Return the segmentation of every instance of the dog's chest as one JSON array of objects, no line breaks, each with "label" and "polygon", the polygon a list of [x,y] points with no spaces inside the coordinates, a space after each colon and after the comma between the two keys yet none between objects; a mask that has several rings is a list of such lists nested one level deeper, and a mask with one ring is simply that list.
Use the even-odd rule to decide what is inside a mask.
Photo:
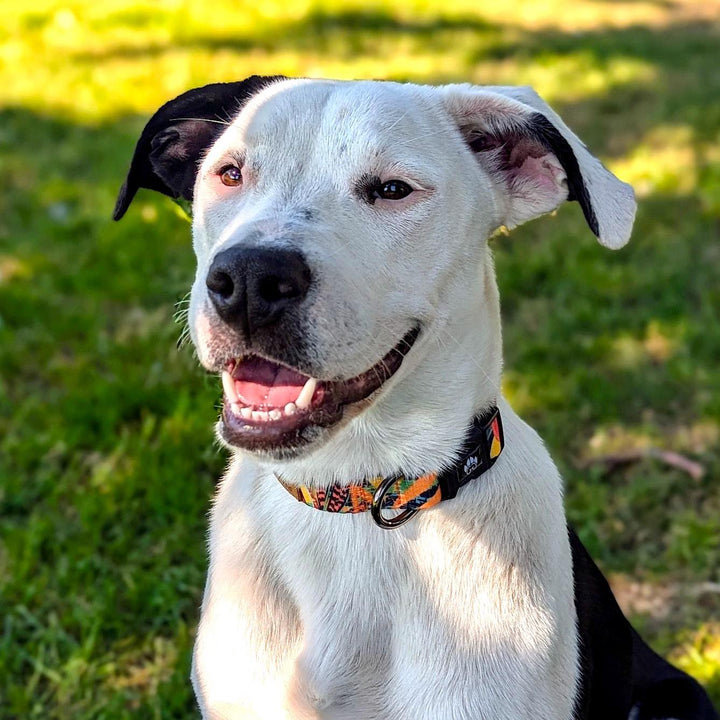
[{"label": "dog's chest", "polygon": [[196,685],[205,696],[233,697],[235,689],[245,717],[267,717],[268,697],[278,704],[277,717],[339,718],[362,717],[434,718],[473,717],[501,720],[526,716],[562,718],[567,716],[544,693],[557,683],[550,668],[564,654],[550,639],[557,635],[552,609],[545,606],[539,580],[519,567],[483,534],[440,516],[443,510],[417,518],[400,530],[383,532],[368,515],[344,516],[321,513],[298,504],[277,484],[265,485],[262,493],[225,502],[222,493],[214,510],[211,571],[196,652]]},{"label": "dog's chest", "polygon": [[[293,599],[303,631],[303,646],[295,662],[295,687],[291,691],[299,703],[320,711],[320,717],[383,717],[388,689],[387,684],[393,673],[392,660],[396,641],[394,621],[406,570],[401,554],[393,553],[386,545],[397,543],[401,538],[383,537],[384,533],[372,524],[369,517],[330,517],[299,505],[298,510],[304,521],[301,526],[291,523],[279,531],[289,539],[279,556],[279,572]],[[320,532],[315,523],[329,520],[331,525]]]}]

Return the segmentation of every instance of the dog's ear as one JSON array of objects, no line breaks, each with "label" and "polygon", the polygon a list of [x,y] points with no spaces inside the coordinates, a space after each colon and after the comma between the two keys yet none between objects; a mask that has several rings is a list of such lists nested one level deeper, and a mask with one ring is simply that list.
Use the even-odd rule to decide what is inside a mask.
[{"label": "dog's ear", "polygon": [[186,92],[162,106],[147,123],[136,146],[126,180],[120,190],[113,216],[116,221],[122,218],[140,187],[155,190],[177,200],[192,201],[194,185],[200,160],[205,152],[221,134],[251,96],[272,82],[283,78],[279,76],[266,77],[252,76],[240,82],[212,84]]},{"label": "dog's ear", "polygon": [[480,87],[451,85],[441,88],[444,104],[466,140],[494,181],[503,185],[502,196],[508,200],[502,223],[510,228],[553,210],[565,200],[577,200],[581,206],[588,225],[604,246],[615,249],[622,247],[630,238],[636,207],[633,190],[607,170],[551,108],[530,87]]}]

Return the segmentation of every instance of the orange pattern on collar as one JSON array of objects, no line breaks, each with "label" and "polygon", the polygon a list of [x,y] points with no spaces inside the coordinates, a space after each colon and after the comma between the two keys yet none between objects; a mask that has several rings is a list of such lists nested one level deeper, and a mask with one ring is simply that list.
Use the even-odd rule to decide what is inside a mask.
[{"label": "orange pattern on collar", "polygon": [[[374,495],[385,477],[379,476],[348,485],[334,485],[329,488],[313,488],[290,484],[278,475],[278,479],[285,489],[298,500],[316,509],[341,513],[358,513],[370,510]],[[400,476],[384,497],[383,509],[425,509],[433,506],[441,501],[442,495],[437,473],[432,472],[417,478],[407,478]]]},{"label": "orange pattern on collar", "polygon": [[482,417],[476,417],[471,426],[462,452],[454,467],[440,473],[433,472],[412,478],[399,475],[392,479],[379,476],[349,484],[337,484],[324,488],[312,488],[307,486],[291,484],[278,475],[278,479],[285,489],[299,501],[315,509],[339,513],[361,513],[372,509],[375,496],[382,483],[388,483],[378,498],[378,509],[413,511],[431,508],[441,501],[454,497],[461,486],[476,478],[491,467],[502,452],[504,445],[504,435],[498,407],[493,407]]}]

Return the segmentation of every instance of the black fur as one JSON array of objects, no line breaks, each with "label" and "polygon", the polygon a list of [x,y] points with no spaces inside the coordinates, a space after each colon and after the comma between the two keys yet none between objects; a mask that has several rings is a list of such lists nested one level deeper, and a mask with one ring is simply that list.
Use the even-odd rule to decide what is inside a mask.
[{"label": "black fur", "polygon": [[568,201],[578,200],[588,224],[595,235],[599,237],[599,225],[575,155],[569,143],[548,119],[540,113],[535,113],[528,118],[514,117],[513,122],[502,128],[495,131],[476,133],[470,128],[465,130],[467,143],[472,151],[478,153],[492,151],[497,151],[496,162],[499,158],[501,170],[509,171],[511,154],[516,145],[524,140],[530,140],[539,147],[555,155],[566,173],[568,188]]},{"label": "black fur", "polygon": [[569,193],[567,197],[569,201],[575,200],[580,204],[589,227],[595,235],[599,237],[599,225],[575,156],[571,147],[567,141],[552,123],[542,113],[536,113],[531,117],[529,126],[530,134],[538,141],[554,153],[566,173]]},{"label": "black fur", "polygon": [[116,221],[122,218],[140,187],[155,190],[176,199],[191,201],[200,158],[227,127],[227,123],[234,118],[242,107],[253,94],[282,76],[263,77],[252,76],[240,82],[212,84],[186,92],[162,106],[147,123],[136,146],[127,177],[120,191],[113,216]]},{"label": "black fur", "polygon": [[669,664],[648,647],[623,615],[607,582],[574,532],[570,530],[575,588],[575,603],[577,612],[581,657],[581,683],[576,705],[576,720],[627,720],[635,707],[634,720],[720,720],[704,690],[694,679]]}]

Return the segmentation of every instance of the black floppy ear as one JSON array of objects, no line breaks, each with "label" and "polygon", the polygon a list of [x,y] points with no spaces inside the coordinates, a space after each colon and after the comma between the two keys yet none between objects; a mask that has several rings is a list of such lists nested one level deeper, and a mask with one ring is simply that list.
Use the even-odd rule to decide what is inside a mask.
[{"label": "black floppy ear", "polygon": [[227,127],[227,122],[234,118],[249,98],[261,89],[277,80],[285,79],[281,76],[252,76],[240,82],[212,84],[186,92],[162,106],[147,123],[136,146],[127,177],[119,193],[113,215],[115,221],[122,218],[140,187],[155,190],[172,198],[191,201],[200,158]]}]

